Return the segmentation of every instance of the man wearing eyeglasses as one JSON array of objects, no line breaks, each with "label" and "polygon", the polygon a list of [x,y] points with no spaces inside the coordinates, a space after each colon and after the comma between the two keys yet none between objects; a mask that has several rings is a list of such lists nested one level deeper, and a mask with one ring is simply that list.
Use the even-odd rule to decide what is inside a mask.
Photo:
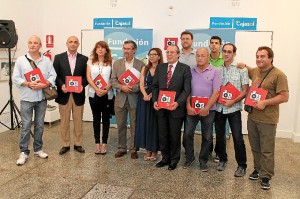
[{"label": "man wearing eyeglasses", "polygon": [[137,149],[134,145],[134,140],[136,117],[136,110],[137,102],[139,94],[139,82],[132,86],[126,85],[121,84],[118,80],[121,75],[127,70],[136,70],[140,72],[142,67],[145,65],[143,62],[135,58],[134,56],[137,50],[137,45],[133,40],[129,40],[124,42],[123,47],[123,53],[124,57],[114,62],[113,67],[111,79],[112,85],[116,90],[117,92],[114,106],[118,129],[118,150],[115,155],[115,158],[119,158],[127,154],[127,118],[128,112],[130,119],[130,132],[131,138],[130,143],[131,159],[138,159]]},{"label": "man wearing eyeglasses", "polygon": [[219,159],[219,164],[216,169],[219,171],[224,171],[228,160],[226,150],[226,140],[225,136],[226,128],[226,122],[228,119],[232,134],[234,143],[235,155],[236,160],[238,164],[237,169],[234,174],[235,177],[242,177],[245,175],[247,166],[246,161],[246,151],[242,131],[242,121],[241,116],[242,104],[242,100],[246,95],[249,84],[249,78],[247,70],[237,68],[237,63],[233,61],[236,54],[237,47],[232,43],[228,43],[223,46],[222,55],[224,62],[220,69],[222,80],[222,86],[224,86],[230,82],[234,87],[240,91],[240,94],[235,99],[231,99],[223,100],[223,103],[217,103],[217,109],[215,121],[216,135],[216,145],[215,150],[218,155]]}]

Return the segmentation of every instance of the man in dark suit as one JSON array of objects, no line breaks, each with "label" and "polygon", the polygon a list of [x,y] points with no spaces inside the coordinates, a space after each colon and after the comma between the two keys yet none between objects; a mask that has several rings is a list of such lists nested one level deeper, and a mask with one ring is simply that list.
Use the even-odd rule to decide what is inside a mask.
[{"label": "man in dark suit", "polygon": [[115,155],[115,158],[119,158],[127,154],[127,144],[126,146],[127,138],[127,118],[128,112],[130,119],[130,134],[131,136],[130,143],[131,159],[138,159],[137,149],[134,145],[134,140],[136,117],[136,110],[137,102],[139,94],[139,85],[138,81],[134,86],[125,85],[121,84],[118,80],[121,75],[127,70],[136,71],[140,72],[142,68],[145,64],[134,56],[137,49],[137,46],[135,42],[130,40],[124,42],[123,49],[124,58],[122,58],[114,62],[113,67],[111,79],[112,86],[116,89],[117,93],[114,106],[117,123],[118,131],[118,150]]},{"label": "man in dark suit", "polygon": [[[156,164],[156,167],[161,167],[169,165],[168,170],[175,170],[180,159],[180,149],[181,128],[184,119],[186,115],[186,100],[191,91],[191,73],[190,68],[188,65],[178,62],[179,57],[180,53],[178,46],[169,46],[166,52],[167,56],[167,63],[162,64],[157,67],[152,86],[153,90],[153,95],[154,107],[157,111],[158,119],[159,142],[160,148],[162,155],[162,160]],[[175,99],[175,103],[171,104],[171,108],[167,109],[163,109],[159,107],[157,102],[159,93],[160,90],[176,91]]]},{"label": "man in dark suit", "polygon": [[[57,86],[58,96],[55,101],[59,104],[59,108],[61,123],[61,140],[63,147],[60,149],[59,154],[62,155],[70,150],[70,117],[72,111],[72,115],[74,126],[73,135],[74,133],[74,149],[80,153],[86,153],[82,146],[83,132],[82,127],[82,123],[83,111],[85,100],[85,87],[88,83],[86,79],[86,66],[88,59],[88,57],[78,53],[77,50],[79,46],[79,42],[78,37],[72,36],[67,39],[66,45],[68,49],[67,52],[62,53],[55,56],[53,64],[57,74],[56,84]],[[65,83],[66,76],[82,76],[82,89],[80,93],[68,92],[66,88],[66,81]]]}]

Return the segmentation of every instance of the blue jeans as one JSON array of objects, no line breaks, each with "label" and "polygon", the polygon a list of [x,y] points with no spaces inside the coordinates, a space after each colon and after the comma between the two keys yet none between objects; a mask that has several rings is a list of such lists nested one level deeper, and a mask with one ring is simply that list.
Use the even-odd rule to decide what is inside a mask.
[{"label": "blue jeans", "polygon": [[212,142],[213,137],[212,136],[213,129],[213,125],[215,118],[215,111],[210,111],[208,115],[204,117],[198,116],[191,116],[187,115],[185,125],[185,130],[184,137],[185,147],[186,161],[191,161],[195,158],[194,155],[194,132],[199,121],[201,122],[202,139],[201,148],[199,156],[199,162],[202,163],[207,163]]},{"label": "blue jeans", "polygon": [[216,126],[216,146],[215,150],[219,157],[221,162],[227,162],[228,158],[227,159],[226,144],[225,131],[226,121],[228,120],[232,131],[233,143],[234,141],[235,158],[239,166],[246,168],[247,166],[246,162],[247,160],[246,155],[246,151],[242,132],[242,128],[241,111],[237,111],[232,113],[226,114],[221,113],[223,112],[217,112],[216,114],[216,118],[215,122]]},{"label": "blue jeans", "polygon": [[32,123],[33,110],[34,112],[34,129],[33,136],[34,140],[33,145],[34,152],[36,152],[42,149],[43,143],[42,139],[44,127],[44,120],[47,104],[46,100],[41,100],[43,101],[33,102],[21,101],[20,112],[21,119],[23,124],[21,129],[20,142],[20,151],[25,153],[29,155],[30,151],[28,147],[30,141],[31,121]]}]

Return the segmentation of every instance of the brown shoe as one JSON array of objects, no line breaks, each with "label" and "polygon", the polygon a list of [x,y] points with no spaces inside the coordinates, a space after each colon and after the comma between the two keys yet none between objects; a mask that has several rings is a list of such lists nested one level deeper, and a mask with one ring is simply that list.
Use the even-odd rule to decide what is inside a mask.
[{"label": "brown shoe", "polygon": [[131,155],[131,159],[138,159],[138,155],[137,152],[132,152]]},{"label": "brown shoe", "polygon": [[115,158],[119,158],[125,155],[126,153],[127,155],[127,151],[118,150],[115,155]]}]

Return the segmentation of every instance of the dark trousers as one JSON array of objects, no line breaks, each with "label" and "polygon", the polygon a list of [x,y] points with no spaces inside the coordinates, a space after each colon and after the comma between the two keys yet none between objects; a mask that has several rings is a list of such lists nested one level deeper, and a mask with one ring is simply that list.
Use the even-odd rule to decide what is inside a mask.
[{"label": "dark trousers", "polygon": [[226,140],[225,136],[226,128],[226,122],[228,118],[229,123],[232,133],[233,140],[234,142],[235,158],[239,166],[246,168],[247,166],[246,162],[247,160],[246,156],[246,152],[242,131],[242,126],[241,111],[237,111],[232,113],[226,114],[221,113],[223,112],[216,112],[216,118],[215,122],[216,132],[216,146],[215,150],[219,157],[221,162],[227,162],[228,158],[227,159],[226,144]]},{"label": "dark trousers", "polygon": [[110,124],[110,114],[108,102],[108,96],[106,95],[100,97],[96,95],[95,94],[94,98],[89,98],[90,107],[91,107],[93,118],[93,126],[95,142],[96,144],[100,144],[100,131],[101,117],[102,119],[102,143],[107,144],[108,137]]},{"label": "dark trousers", "polygon": [[190,161],[194,159],[194,132],[199,121],[201,122],[201,126],[202,138],[201,148],[199,156],[199,162],[203,164],[207,163],[209,155],[211,145],[212,141],[213,123],[215,118],[215,111],[210,111],[208,115],[204,117],[198,116],[191,116],[187,115],[185,125],[186,123],[184,137],[185,147],[186,161]]},{"label": "dark trousers", "polygon": [[181,127],[183,123],[184,118],[173,118],[171,115],[170,111],[166,111],[166,114],[163,116],[158,116],[158,126],[159,140],[159,144],[162,155],[162,161],[168,163],[178,163],[180,159],[181,143]]}]

